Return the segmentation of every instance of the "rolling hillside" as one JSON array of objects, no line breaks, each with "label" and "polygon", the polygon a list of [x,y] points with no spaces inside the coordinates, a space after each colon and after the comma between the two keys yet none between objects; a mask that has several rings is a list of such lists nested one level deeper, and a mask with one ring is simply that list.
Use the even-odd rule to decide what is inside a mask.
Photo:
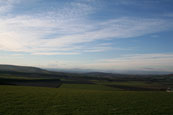
[{"label": "rolling hillside", "polygon": [[49,71],[39,68],[35,67],[23,66],[7,65],[0,65],[0,71],[4,71],[17,72],[32,73],[49,73]]}]

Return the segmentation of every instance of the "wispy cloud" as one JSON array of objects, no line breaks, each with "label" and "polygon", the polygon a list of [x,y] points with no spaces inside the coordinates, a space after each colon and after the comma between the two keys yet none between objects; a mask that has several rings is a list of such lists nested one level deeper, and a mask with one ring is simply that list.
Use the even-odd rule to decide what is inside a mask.
[{"label": "wispy cloud", "polygon": [[101,69],[103,68],[109,70],[142,70],[149,70],[148,67],[149,68],[153,68],[149,71],[157,70],[158,71],[172,71],[173,67],[173,54],[133,54],[131,55],[125,55],[121,57],[117,58],[110,59],[98,60],[97,62],[90,64],[87,65],[88,67],[97,69]]},{"label": "wispy cloud", "polygon": [[33,55],[75,55],[79,53],[73,52],[46,52],[40,53],[42,52],[38,53],[33,53]]},{"label": "wispy cloud", "polygon": [[[95,8],[90,4],[94,1],[83,2],[79,1],[74,1],[76,2],[71,2],[66,4],[66,6],[62,9],[58,9],[57,13],[53,10],[48,12],[43,12],[38,14],[28,15],[22,15],[22,14],[6,16],[0,16],[0,50],[20,52],[27,52],[34,55],[71,55],[78,54],[84,52],[101,52],[112,48],[109,46],[100,46],[98,47],[92,46],[89,48],[80,46],[82,45],[80,44],[93,42],[101,40],[105,40],[125,38],[129,38],[141,36],[148,34],[155,33],[169,29],[173,27],[172,20],[164,19],[147,19],[127,17],[120,18],[116,18],[109,20],[98,21],[96,22],[88,19],[89,15],[90,14],[95,12]],[[13,0],[9,0],[9,1],[5,7],[1,12],[7,12],[7,10],[11,10],[15,4]]]},{"label": "wispy cloud", "polygon": [[19,0],[0,0],[0,14],[3,13],[5,13],[11,10],[15,4],[19,3],[21,1]]}]

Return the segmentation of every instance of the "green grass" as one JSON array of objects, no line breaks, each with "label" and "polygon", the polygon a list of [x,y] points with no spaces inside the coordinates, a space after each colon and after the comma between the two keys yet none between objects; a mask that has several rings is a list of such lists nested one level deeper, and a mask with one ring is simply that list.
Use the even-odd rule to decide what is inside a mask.
[{"label": "green grass", "polygon": [[97,88],[90,90],[96,86],[91,85],[79,85],[67,84],[69,85],[64,85],[60,88],[48,88],[32,87],[10,86],[0,86],[0,115],[114,115],[118,114],[123,115],[173,115],[173,93],[161,92],[137,92],[121,91],[103,90],[105,89],[100,90],[102,86],[99,86],[98,91]]},{"label": "green grass", "polygon": [[5,74],[2,75],[1,73],[0,78],[1,79],[32,79],[28,77],[17,76]]},{"label": "green grass", "polygon": [[107,86],[96,84],[63,84],[63,86],[62,84],[60,88],[64,88],[73,89],[74,90],[75,88],[75,90],[79,89],[80,90],[107,90],[108,91],[115,90],[113,91],[118,90],[122,90],[117,88],[112,88]]},{"label": "green grass", "polygon": [[41,78],[37,77],[39,78],[35,77],[31,77],[23,76],[18,76],[5,74],[1,74],[0,76],[0,80],[3,79],[16,80],[45,80],[58,79],[56,78],[46,78],[48,77],[43,78],[39,77]]},{"label": "green grass", "polygon": [[23,80],[34,80],[47,79],[52,79],[50,78],[40,78],[34,77],[36,78],[32,77],[22,76],[17,76],[5,74],[3,76],[1,73],[0,78],[1,79],[10,79]]},{"label": "green grass", "polygon": [[130,86],[134,87],[132,86],[137,87],[147,87],[145,88],[150,87],[151,89],[151,87],[156,88],[167,87],[165,86],[164,85],[160,83],[152,82],[148,83],[150,82],[140,81],[121,81],[123,82],[119,81],[118,82],[112,81],[114,82],[106,81],[96,81],[95,83],[102,85],[119,85],[126,86]]}]

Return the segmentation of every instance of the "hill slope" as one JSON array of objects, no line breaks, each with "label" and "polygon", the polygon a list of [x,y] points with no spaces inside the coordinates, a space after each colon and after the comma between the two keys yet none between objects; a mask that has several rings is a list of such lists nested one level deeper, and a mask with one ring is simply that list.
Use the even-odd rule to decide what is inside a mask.
[{"label": "hill slope", "polygon": [[0,71],[4,71],[17,72],[31,73],[49,73],[49,71],[35,67],[23,66],[8,65],[0,65]]}]

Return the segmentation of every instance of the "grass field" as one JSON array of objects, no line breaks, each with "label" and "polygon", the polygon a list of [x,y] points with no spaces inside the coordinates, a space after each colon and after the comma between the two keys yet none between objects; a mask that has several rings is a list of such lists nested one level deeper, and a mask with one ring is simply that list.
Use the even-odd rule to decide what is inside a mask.
[{"label": "grass field", "polygon": [[103,81],[94,81],[95,84],[103,85],[109,87],[111,87],[123,90],[134,91],[166,91],[167,88],[171,86],[170,84],[168,85],[162,84],[164,83],[154,82],[138,81],[105,81],[101,80]]},{"label": "grass field", "polygon": [[97,90],[100,91],[98,90],[106,91],[104,90],[109,91],[121,90],[123,89],[114,88],[101,85],[97,84],[63,84],[63,86],[62,84],[60,88],[63,88],[75,90],[79,89],[80,90]]},{"label": "grass field", "polygon": [[88,84],[83,85],[79,84],[65,84],[58,88],[48,88],[34,87],[12,86],[6,86],[0,85],[0,115],[114,115],[118,114],[123,115],[171,115],[173,114],[173,93],[161,92],[157,91],[153,92],[149,91],[120,91],[112,90],[112,88],[107,87]]}]

